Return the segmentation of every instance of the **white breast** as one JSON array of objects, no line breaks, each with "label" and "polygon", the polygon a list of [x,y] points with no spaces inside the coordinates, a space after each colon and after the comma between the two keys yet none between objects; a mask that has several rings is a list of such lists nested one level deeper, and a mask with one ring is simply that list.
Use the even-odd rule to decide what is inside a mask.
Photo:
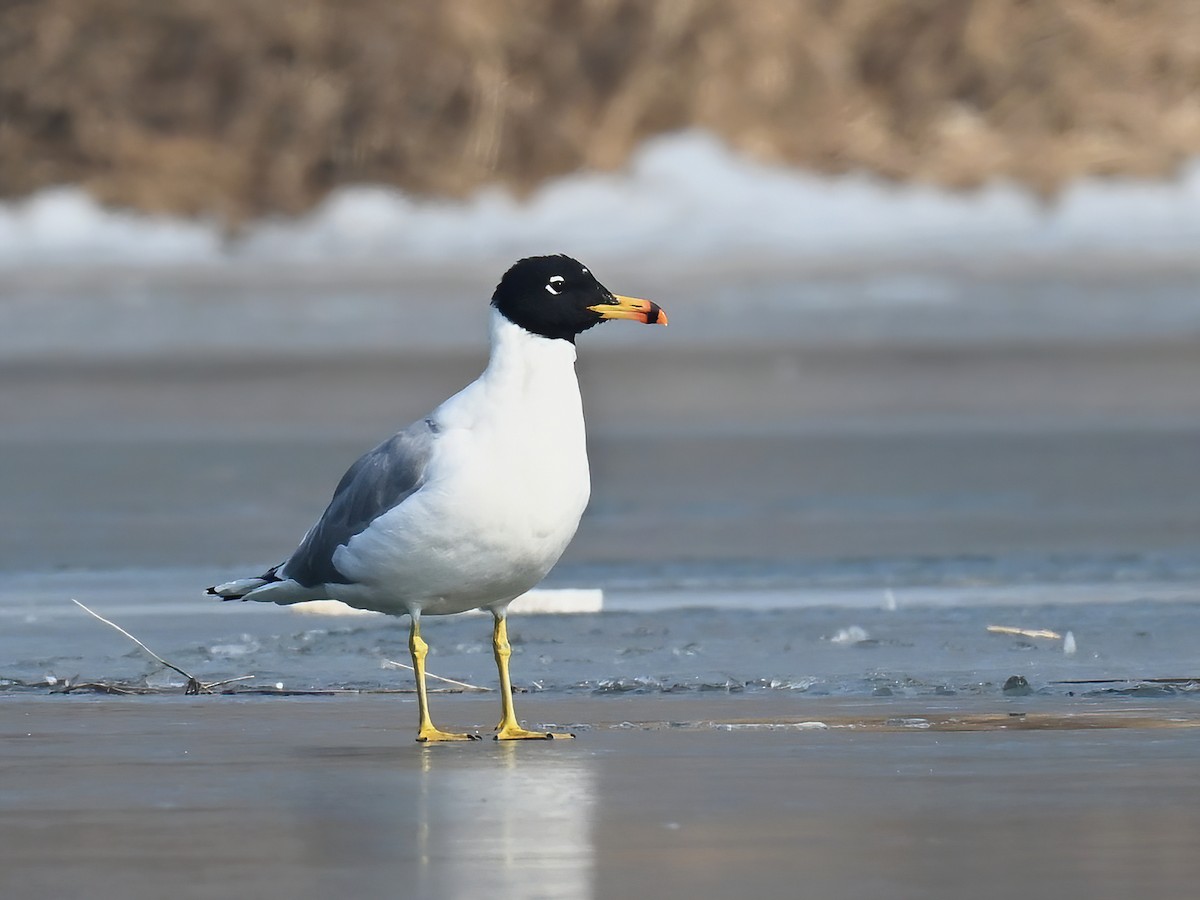
[{"label": "white breast", "polygon": [[481,378],[442,405],[431,417],[438,431],[424,487],[336,551],[334,565],[357,583],[340,591],[340,598],[353,605],[396,613],[419,606],[427,614],[452,613],[506,602],[537,584],[557,561],[574,534],[589,497],[590,485],[582,408],[574,370],[575,348],[569,342],[536,337],[493,313],[492,358]]}]

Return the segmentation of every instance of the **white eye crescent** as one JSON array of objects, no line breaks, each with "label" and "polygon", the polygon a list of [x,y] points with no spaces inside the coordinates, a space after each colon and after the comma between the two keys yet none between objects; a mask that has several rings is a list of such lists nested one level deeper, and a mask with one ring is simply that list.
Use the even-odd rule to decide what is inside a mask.
[{"label": "white eye crescent", "polygon": [[561,289],[555,286],[564,282],[564,277],[556,275],[551,277],[545,287],[546,290],[553,295],[557,295],[561,294]]}]

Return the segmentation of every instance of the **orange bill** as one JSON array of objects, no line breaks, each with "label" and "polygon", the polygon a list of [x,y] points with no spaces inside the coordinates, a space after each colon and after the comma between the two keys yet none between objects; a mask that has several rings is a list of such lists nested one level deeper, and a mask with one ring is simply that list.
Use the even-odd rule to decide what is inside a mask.
[{"label": "orange bill", "polygon": [[588,307],[592,311],[597,312],[603,319],[628,319],[647,324],[658,324],[666,326],[668,322],[668,318],[665,312],[654,302],[642,299],[617,295],[611,295],[612,299],[608,302]]}]

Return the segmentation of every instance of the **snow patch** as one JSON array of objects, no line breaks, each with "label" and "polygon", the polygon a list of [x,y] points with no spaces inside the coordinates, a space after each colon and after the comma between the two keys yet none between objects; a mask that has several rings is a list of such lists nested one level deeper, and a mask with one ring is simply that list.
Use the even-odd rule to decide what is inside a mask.
[{"label": "snow patch", "polygon": [[362,261],[430,263],[466,257],[510,259],[559,249],[595,260],[673,259],[682,261],[739,255],[786,261],[872,254],[906,257],[1049,256],[1069,252],[1185,254],[1200,241],[1200,161],[1189,165],[1176,180],[1084,179],[1068,187],[1055,203],[1043,204],[1022,187],[1000,181],[974,191],[955,192],[924,185],[890,183],[866,174],[826,177],[748,160],[704,132],[687,132],[648,141],[620,173],[580,173],[548,183],[524,202],[497,188],[484,189],[464,202],[415,200],[392,188],[363,186],[341,188],[308,215],[295,219],[264,219],[235,241],[228,241],[214,223],[145,216],[102,207],[77,188],[52,188],[20,202],[0,206],[0,266],[97,263],[145,265]]}]

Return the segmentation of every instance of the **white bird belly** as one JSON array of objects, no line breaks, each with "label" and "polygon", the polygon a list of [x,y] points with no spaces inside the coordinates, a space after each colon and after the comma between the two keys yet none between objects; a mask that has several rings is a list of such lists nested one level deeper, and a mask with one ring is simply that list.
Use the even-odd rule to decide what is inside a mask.
[{"label": "white bird belly", "polygon": [[479,430],[443,433],[425,486],[336,551],[333,563],[354,582],[339,592],[338,598],[355,606],[402,614],[416,607],[424,614],[448,614],[505,603],[539,583],[558,560],[575,533],[590,492],[586,452],[580,426],[578,442],[549,441],[541,444],[529,441],[529,429],[514,429],[509,440],[493,432],[482,439]]}]

